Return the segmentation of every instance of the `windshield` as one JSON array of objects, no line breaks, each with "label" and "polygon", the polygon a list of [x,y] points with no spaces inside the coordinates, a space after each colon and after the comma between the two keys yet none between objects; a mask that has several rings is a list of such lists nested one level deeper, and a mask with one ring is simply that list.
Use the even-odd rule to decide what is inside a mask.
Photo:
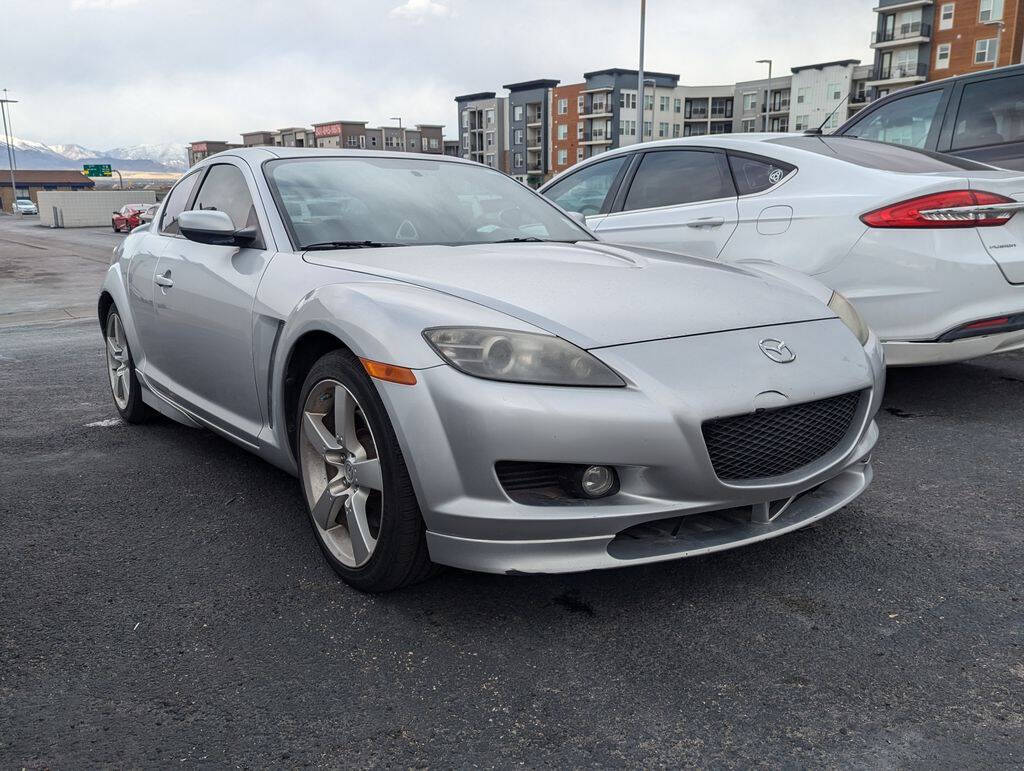
[{"label": "windshield", "polygon": [[347,157],[280,159],[264,164],[266,176],[297,249],[318,246],[464,245],[510,241],[553,241],[570,242],[594,239],[590,234],[541,197],[501,173],[476,164],[418,159]]}]

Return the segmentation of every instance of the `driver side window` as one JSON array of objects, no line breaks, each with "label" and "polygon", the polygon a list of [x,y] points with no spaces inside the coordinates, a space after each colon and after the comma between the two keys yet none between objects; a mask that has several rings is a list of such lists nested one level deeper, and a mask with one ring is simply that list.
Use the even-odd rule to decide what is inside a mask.
[{"label": "driver side window", "polygon": [[[203,181],[195,200],[192,210],[217,210],[228,214],[236,230],[254,228],[259,234],[259,223],[254,204],[244,177],[238,168],[229,164],[217,164],[210,167],[209,171]],[[256,248],[262,248],[262,241],[258,236],[252,245]]]},{"label": "driver side window", "polygon": [[598,214],[602,209],[615,180],[629,155],[620,156],[588,166],[559,181],[544,191],[544,195],[567,211],[580,213],[588,216]]}]

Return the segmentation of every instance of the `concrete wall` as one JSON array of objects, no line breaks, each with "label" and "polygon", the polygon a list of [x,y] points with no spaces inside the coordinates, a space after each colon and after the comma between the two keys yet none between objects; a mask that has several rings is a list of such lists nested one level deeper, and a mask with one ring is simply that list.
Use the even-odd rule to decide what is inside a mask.
[{"label": "concrete wall", "polygon": [[63,227],[82,227],[110,225],[112,212],[127,204],[144,203],[156,203],[156,196],[153,190],[145,191],[105,191],[83,192],[39,191],[38,202],[41,223],[50,227],[59,226],[54,223],[54,207],[59,208]]}]

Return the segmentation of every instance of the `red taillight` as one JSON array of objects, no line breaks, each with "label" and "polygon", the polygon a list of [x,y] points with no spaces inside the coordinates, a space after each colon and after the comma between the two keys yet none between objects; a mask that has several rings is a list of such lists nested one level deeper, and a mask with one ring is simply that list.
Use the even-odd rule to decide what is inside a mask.
[{"label": "red taillight", "polygon": [[860,219],[868,226],[879,228],[963,228],[1004,225],[1013,215],[1014,211],[986,211],[973,208],[1017,203],[1013,199],[989,192],[966,190],[957,190],[938,193],[915,198],[864,214]]}]

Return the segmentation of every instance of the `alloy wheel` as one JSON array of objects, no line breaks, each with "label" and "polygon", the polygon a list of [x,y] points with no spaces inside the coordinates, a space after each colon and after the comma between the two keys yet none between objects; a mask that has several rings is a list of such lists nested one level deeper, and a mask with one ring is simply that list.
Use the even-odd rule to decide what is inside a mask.
[{"label": "alloy wheel", "polygon": [[108,315],[105,334],[107,366],[113,397],[117,406],[122,410],[127,409],[130,397],[131,383],[128,348],[123,326],[117,313],[113,311]]},{"label": "alloy wheel", "polygon": [[309,393],[302,410],[300,430],[300,458],[303,486],[312,517],[326,547],[339,562],[348,568],[358,568],[366,564],[376,549],[383,509],[383,479],[377,446],[365,414],[351,391],[335,379],[325,379],[316,384]]}]

